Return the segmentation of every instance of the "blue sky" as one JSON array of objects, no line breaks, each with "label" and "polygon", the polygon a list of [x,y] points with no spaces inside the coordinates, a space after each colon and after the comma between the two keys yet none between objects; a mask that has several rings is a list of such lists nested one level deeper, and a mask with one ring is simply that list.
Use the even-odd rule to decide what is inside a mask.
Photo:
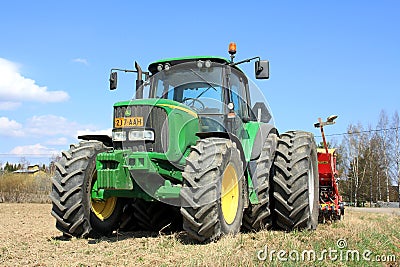
[{"label": "blue sky", "polygon": [[[121,82],[117,91],[108,91],[108,74],[112,67],[133,68],[134,59],[145,68],[150,62],[163,58],[196,55],[228,56],[227,49],[229,42],[235,41],[238,47],[237,60],[255,56],[270,60],[271,80],[256,81],[268,100],[278,128],[282,132],[293,129],[302,129],[318,134],[313,125],[319,116],[324,118],[332,114],[338,114],[337,125],[326,129],[326,133],[344,133],[349,123],[376,124],[380,110],[385,109],[389,115],[400,108],[400,80],[400,2],[395,0],[369,1],[180,1],[139,1],[52,1],[2,1],[0,23],[0,161],[17,160],[25,155],[32,163],[48,161],[49,155],[68,148],[69,144],[76,142],[75,135],[87,131],[104,132],[112,126],[112,106],[114,102],[132,98],[135,76],[119,75]],[[250,77],[254,78],[253,63],[241,66]],[[30,154],[41,154],[33,159]]]}]

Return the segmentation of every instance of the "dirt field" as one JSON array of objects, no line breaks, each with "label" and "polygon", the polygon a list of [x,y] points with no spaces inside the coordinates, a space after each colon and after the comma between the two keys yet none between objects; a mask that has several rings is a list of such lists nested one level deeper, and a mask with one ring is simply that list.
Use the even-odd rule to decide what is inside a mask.
[{"label": "dirt field", "polygon": [[359,207],[347,207],[348,210],[360,212],[380,213],[391,214],[400,216],[400,208],[377,208]]},{"label": "dirt field", "polygon": [[[399,216],[392,214],[380,214],[364,213],[350,209],[345,220],[329,225],[322,225],[314,232],[297,232],[287,233],[279,231],[264,231],[257,233],[241,234],[235,237],[226,237],[215,243],[204,245],[195,245],[188,243],[184,233],[151,237],[148,233],[129,233],[117,234],[110,238],[94,239],[79,239],[63,240],[61,234],[54,228],[55,220],[50,214],[51,206],[47,204],[0,204],[0,266],[161,266],[254,266],[269,265],[269,262],[259,260],[256,253],[266,247],[278,249],[295,249],[299,250],[310,249],[335,248],[337,240],[341,238],[345,239],[349,248],[362,250],[366,247],[376,254],[395,255],[398,261],[388,263],[398,266],[400,257],[400,230]],[[358,262],[336,262],[325,260],[323,266],[358,266],[366,264]],[[285,263],[277,262],[278,266],[293,266],[294,262]],[[310,262],[300,262],[295,265],[311,266]],[[367,265],[382,266],[378,263],[367,263]]]}]

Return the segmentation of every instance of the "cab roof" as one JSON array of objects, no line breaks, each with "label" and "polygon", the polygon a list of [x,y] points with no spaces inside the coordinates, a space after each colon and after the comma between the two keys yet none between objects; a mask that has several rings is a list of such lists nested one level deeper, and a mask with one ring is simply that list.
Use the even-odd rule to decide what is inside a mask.
[{"label": "cab roof", "polygon": [[231,62],[227,59],[222,57],[208,56],[191,56],[189,57],[172,58],[162,59],[154,62],[149,65],[148,69],[153,75],[158,72],[157,67],[159,64],[163,64],[168,63],[172,66],[188,62],[192,62],[198,60],[208,60],[222,64],[228,64]]}]

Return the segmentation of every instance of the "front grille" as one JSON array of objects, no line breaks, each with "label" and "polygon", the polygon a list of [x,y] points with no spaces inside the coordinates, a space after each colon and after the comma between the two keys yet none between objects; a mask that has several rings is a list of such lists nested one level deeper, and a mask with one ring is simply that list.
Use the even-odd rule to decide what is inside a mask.
[{"label": "front grille", "polygon": [[[140,129],[153,130],[155,134],[155,141],[136,141],[114,142],[114,147],[118,149],[129,149],[135,152],[141,151],[142,152],[156,152],[163,153],[167,152],[169,143],[169,129],[168,124],[167,115],[166,111],[162,108],[153,106],[143,105],[134,105],[130,106],[119,106],[114,108],[114,118],[133,117],[143,117],[143,127],[137,127],[123,128],[127,133],[127,137],[129,131],[133,129]],[[128,108],[131,112],[126,112]],[[127,117],[126,114],[131,114]],[[115,119],[114,122],[115,125]]]}]

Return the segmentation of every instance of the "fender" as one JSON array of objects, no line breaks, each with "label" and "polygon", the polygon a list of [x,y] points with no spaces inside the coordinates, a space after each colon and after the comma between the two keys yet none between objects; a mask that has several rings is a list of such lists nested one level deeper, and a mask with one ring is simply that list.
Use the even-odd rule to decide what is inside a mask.
[{"label": "fender", "polygon": [[77,137],[79,138],[77,139],[89,141],[92,140],[98,141],[102,142],[105,146],[109,147],[113,147],[113,142],[111,137],[107,135],[82,135]]},{"label": "fender", "polygon": [[264,142],[267,138],[270,133],[274,133],[278,135],[279,136],[278,130],[276,129],[274,125],[263,123],[261,123],[258,131],[254,140],[254,142],[251,155],[250,160],[254,160],[258,159],[261,153]]},{"label": "fender", "polygon": [[235,135],[231,133],[223,132],[197,132],[196,135],[197,136],[201,139],[209,138],[210,137],[215,137],[229,139],[235,143],[236,143],[237,149],[239,149],[241,157],[241,159],[243,163],[243,170],[246,170],[246,160],[244,155],[244,151],[241,143],[238,137]]}]

